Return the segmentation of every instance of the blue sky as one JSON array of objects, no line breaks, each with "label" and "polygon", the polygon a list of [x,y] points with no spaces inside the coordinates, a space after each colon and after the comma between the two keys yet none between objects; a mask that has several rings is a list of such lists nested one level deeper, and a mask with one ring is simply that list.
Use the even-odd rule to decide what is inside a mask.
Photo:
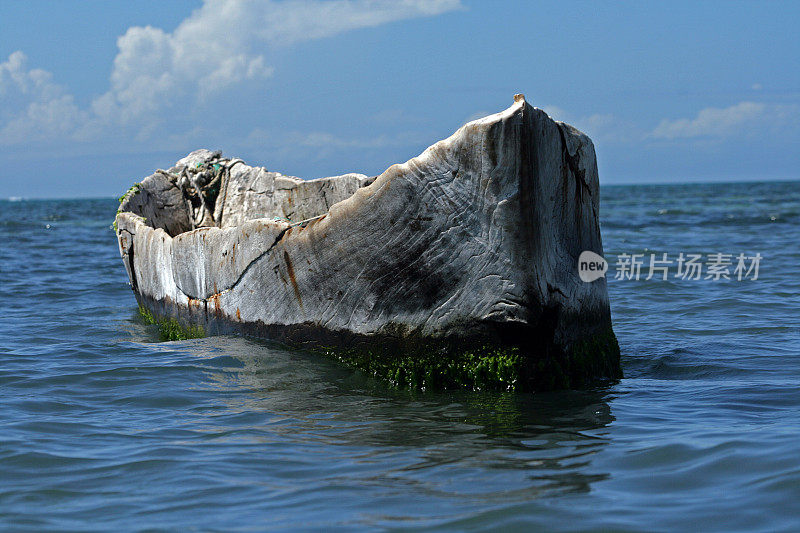
[{"label": "blue sky", "polygon": [[797,36],[799,2],[533,2],[312,0],[281,2],[242,0],[104,2],[0,1],[0,184],[0,196],[56,197],[117,195],[156,168],[165,168],[194,148],[213,148],[276,171],[308,178],[356,171],[374,175],[417,154],[470,119],[508,107],[515,92],[525,92],[529,102],[587,132],[596,143],[602,184],[800,178],[800,40]]}]

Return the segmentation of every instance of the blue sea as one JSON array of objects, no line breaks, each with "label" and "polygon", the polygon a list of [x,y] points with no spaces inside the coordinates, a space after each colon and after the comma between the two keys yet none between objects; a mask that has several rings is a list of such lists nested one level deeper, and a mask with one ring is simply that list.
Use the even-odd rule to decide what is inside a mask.
[{"label": "blue sea", "polygon": [[[118,204],[114,199],[0,201],[0,293],[4,302],[0,324],[0,529],[18,531],[201,530],[205,531],[430,529],[434,530],[661,531],[800,531],[800,182],[607,186],[602,188],[601,217],[614,326],[621,346],[624,380],[591,390],[546,394],[399,391],[317,356],[250,338],[222,337],[159,343],[157,331],[140,320],[110,225]],[[679,275],[679,256],[699,255],[700,280]],[[650,276],[650,259],[665,260],[668,270]],[[638,273],[624,266],[631,256],[642,263]],[[740,254],[747,269],[737,271]]]}]

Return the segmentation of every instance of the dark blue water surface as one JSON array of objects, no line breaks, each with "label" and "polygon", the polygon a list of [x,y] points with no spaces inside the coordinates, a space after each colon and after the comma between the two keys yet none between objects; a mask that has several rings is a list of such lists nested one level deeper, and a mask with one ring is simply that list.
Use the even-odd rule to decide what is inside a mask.
[{"label": "dark blue water surface", "polygon": [[494,393],[415,393],[396,391],[318,357],[249,339],[226,337],[164,343],[139,319],[110,224],[117,206],[115,200],[0,201],[0,291],[3,301],[0,329],[0,529],[31,530],[197,529],[206,530],[430,528],[445,530],[473,529],[767,531],[800,529],[800,183],[613,187],[603,188],[602,231],[613,277],[618,254],[728,254],[762,255],[758,280],[609,280],[614,324],[622,348],[625,379],[614,385],[589,391],[540,394]]}]

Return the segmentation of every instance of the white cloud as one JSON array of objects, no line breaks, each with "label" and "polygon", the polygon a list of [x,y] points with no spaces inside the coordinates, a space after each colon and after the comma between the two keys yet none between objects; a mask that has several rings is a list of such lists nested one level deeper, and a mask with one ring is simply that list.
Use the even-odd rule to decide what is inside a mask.
[{"label": "white cloud", "polygon": [[152,27],[131,27],[117,42],[119,51],[114,61],[111,77],[111,90],[96,100],[93,106],[96,113],[108,121],[118,120],[125,124],[145,118],[153,121],[162,110],[182,100],[192,104],[246,80],[262,79],[273,75],[273,68],[266,65],[265,52],[272,48],[331,36],[348,31],[414,17],[434,15],[460,7],[459,0],[413,1],[336,0],[328,2],[317,0],[299,0],[280,2],[257,0],[206,0],[202,7],[195,11],[171,33]]},{"label": "white cloud", "polygon": [[[360,28],[372,27],[399,20],[423,16],[431,16],[460,8],[460,0],[400,0],[396,1],[376,0],[337,0],[325,2],[307,0],[286,2],[258,2],[254,0],[238,0],[227,4],[228,9],[226,15],[238,25],[247,23],[250,34],[270,44],[276,45],[321,38]],[[208,9],[212,18],[217,16],[215,4],[219,4],[219,0],[210,0],[203,9]],[[246,20],[240,15],[245,12]]]},{"label": "white cloud", "polygon": [[205,0],[204,4],[187,18],[171,33],[151,26],[129,28],[117,41],[118,51],[112,65],[109,90],[94,100],[89,110],[80,110],[71,95],[52,81],[52,74],[40,69],[27,69],[23,52],[14,52],[0,67],[0,143],[11,144],[46,138],[96,138],[126,128],[139,140],[147,138],[171,117],[186,116],[193,108],[225,90],[249,80],[262,80],[275,74],[265,56],[270,50],[303,41],[329,37],[348,31],[416,17],[430,16],[460,8],[460,0],[289,0],[281,2],[268,0]]},{"label": "white cloud", "polygon": [[85,114],[79,110],[72,96],[66,93],[65,89],[52,81],[52,76],[49,72],[39,69],[28,69],[27,58],[20,50],[11,54],[6,61],[0,64],[0,143],[6,143],[15,139],[38,140],[58,135],[63,136],[70,136],[74,134],[75,126],[85,120]]},{"label": "white cloud", "polygon": [[685,118],[673,120],[665,119],[653,130],[650,136],[654,138],[670,140],[690,138],[714,138],[719,139],[734,136],[745,135],[749,132],[756,131],[762,132],[770,127],[779,128],[791,125],[797,126],[800,118],[800,106],[796,105],[772,104],[753,102],[742,102],[726,108],[716,108],[710,107],[702,110],[693,118]]},{"label": "white cloud", "polygon": [[726,138],[758,135],[800,128],[800,106],[793,104],[773,104],[754,102],[742,102],[726,108],[704,108],[694,118],[664,119],[653,129],[648,131],[628,120],[606,113],[595,114],[581,117],[572,115],[559,107],[546,106],[542,109],[554,119],[566,122],[585,132],[596,142],[615,144],[635,143],[650,140],[667,140],[690,139],[719,141]]}]

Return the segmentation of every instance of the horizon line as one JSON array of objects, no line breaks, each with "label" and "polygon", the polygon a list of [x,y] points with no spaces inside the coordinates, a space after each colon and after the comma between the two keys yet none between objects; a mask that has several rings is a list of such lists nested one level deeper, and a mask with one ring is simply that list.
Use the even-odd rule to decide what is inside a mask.
[{"label": "horizon line", "polygon": [[[664,186],[687,185],[714,185],[737,184],[782,183],[800,182],[800,178],[796,177],[782,177],[778,178],[757,179],[751,178],[736,179],[738,178],[716,180],[707,178],[690,178],[679,181],[664,181],[658,180],[650,182],[624,182],[600,183],[600,187]],[[10,196],[0,198],[0,201],[10,202],[48,200],[108,200],[113,199],[118,200],[119,197],[115,195],[101,196]]]}]

